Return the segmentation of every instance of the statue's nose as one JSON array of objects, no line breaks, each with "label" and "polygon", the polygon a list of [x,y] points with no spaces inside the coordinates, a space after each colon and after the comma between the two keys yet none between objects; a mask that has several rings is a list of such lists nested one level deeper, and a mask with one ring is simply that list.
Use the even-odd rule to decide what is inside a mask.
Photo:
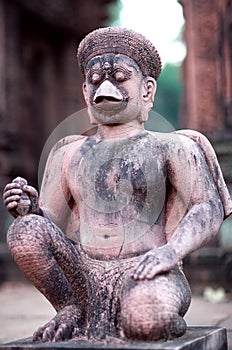
[{"label": "statue's nose", "polygon": [[121,102],[123,101],[123,97],[121,93],[109,80],[105,80],[98,88],[94,96],[93,101],[96,103],[100,103],[104,101],[104,100],[108,101],[117,102]]}]

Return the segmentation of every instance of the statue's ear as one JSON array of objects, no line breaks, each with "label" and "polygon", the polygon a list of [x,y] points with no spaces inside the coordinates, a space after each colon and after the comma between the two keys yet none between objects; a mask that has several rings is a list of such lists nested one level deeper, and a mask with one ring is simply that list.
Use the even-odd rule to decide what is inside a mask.
[{"label": "statue's ear", "polygon": [[84,98],[87,104],[88,104],[88,99],[86,86],[86,82],[85,81],[82,85],[82,90]]},{"label": "statue's ear", "polygon": [[148,114],[150,110],[151,110],[153,106],[154,98],[156,90],[156,82],[154,78],[150,77],[146,77],[145,79],[144,77],[143,83],[142,96],[144,104],[144,107],[139,118],[140,123],[144,123],[146,122],[148,118]]},{"label": "statue's ear", "polygon": [[143,99],[146,104],[148,109],[151,109],[153,105],[154,101],[154,98],[156,90],[156,82],[154,78],[150,77],[146,77],[144,80],[144,88]]}]

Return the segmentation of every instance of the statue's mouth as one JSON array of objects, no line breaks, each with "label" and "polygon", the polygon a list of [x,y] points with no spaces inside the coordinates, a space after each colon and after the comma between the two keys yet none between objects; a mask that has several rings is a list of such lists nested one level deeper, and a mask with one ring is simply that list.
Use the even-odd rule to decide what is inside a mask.
[{"label": "statue's mouth", "polygon": [[111,111],[113,112],[118,111],[125,108],[125,102],[126,102],[122,94],[112,83],[107,80],[106,79],[100,86],[97,90],[93,98],[93,104],[96,109],[103,111]]},{"label": "statue's mouth", "polygon": [[94,102],[97,104],[102,103],[121,103],[122,101],[122,97],[121,99],[113,97],[114,96],[100,96],[96,97],[96,98]]},{"label": "statue's mouth", "polygon": [[114,110],[119,110],[123,107],[124,103],[123,102],[123,97],[122,99],[118,99],[114,97],[110,96],[99,96],[94,100],[94,104],[95,108],[106,111]]}]

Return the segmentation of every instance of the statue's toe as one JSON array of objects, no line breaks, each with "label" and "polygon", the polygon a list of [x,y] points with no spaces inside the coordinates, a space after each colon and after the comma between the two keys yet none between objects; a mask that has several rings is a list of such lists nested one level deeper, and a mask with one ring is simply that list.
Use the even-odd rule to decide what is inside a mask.
[{"label": "statue's toe", "polygon": [[43,342],[52,341],[55,335],[57,327],[56,321],[55,320],[51,320],[50,322],[43,326],[39,328],[34,332],[33,337],[33,341],[41,341]]},{"label": "statue's toe", "polygon": [[53,319],[48,325],[47,327],[42,327],[41,332],[42,330],[42,335],[41,339],[43,342],[52,341],[54,337],[56,328],[57,328],[56,322]]},{"label": "statue's toe", "polygon": [[59,320],[52,320],[44,326],[39,328],[34,334],[33,337],[33,341],[52,342],[57,342],[71,339],[74,329],[74,325],[69,322],[70,323],[61,323],[57,321]]},{"label": "statue's toe", "polygon": [[67,340],[71,339],[73,333],[74,327],[73,325],[61,324],[58,328],[54,336],[53,341],[56,342]]},{"label": "statue's toe", "polygon": [[79,321],[80,311],[75,305],[71,305],[66,307],[59,311],[55,317],[49,322],[40,328],[34,333],[33,337],[33,341],[52,342],[57,342],[71,339],[74,335],[76,336],[78,332],[81,333],[81,329],[78,327]]}]

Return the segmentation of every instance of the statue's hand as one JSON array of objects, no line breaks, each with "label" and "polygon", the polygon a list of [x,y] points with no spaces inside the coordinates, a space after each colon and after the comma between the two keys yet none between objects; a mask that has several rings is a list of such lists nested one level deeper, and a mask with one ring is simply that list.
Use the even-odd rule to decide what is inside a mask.
[{"label": "statue's hand", "polygon": [[11,182],[11,183],[7,184],[4,190],[3,195],[4,204],[5,204],[8,210],[14,217],[23,216],[31,213],[38,214],[40,210],[39,207],[39,198],[37,190],[33,187],[28,185],[26,179],[18,177]]},{"label": "statue's hand", "polygon": [[158,274],[166,272],[173,268],[177,265],[179,260],[174,250],[169,243],[161,247],[153,249],[144,255],[143,259],[141,261],[133,273],[132,278],[135,280],[145,280],[145,279],[149,280],[154,278]]}]

